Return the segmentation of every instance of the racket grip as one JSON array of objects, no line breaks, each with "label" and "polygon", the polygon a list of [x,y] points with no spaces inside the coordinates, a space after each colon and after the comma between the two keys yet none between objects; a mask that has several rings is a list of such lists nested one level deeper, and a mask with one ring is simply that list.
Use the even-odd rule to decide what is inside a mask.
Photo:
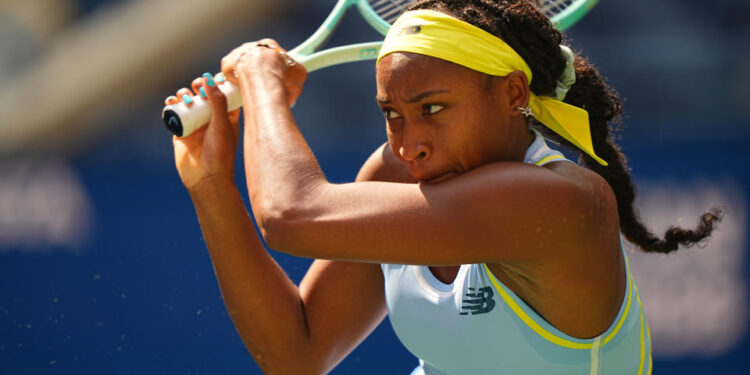
[{"label": "racket grip", "polygon": [[[171,133],[179,137],[187,136],[208,123],[211,118],[211,109],[208,100],[198,95],[193,97],[193,103],[188,107],[182,100],[178,103],[165,106],[162,112],[162,119],[164,124]],[[242,97],[238,86],[228,81],[218,85],[219,90],[224,94],[227,100],[227,111],[232,111],[242,107]]]}]

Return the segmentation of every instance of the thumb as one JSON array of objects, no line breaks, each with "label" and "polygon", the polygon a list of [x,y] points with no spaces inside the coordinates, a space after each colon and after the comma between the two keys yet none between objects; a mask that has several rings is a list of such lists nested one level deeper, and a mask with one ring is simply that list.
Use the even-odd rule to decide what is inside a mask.
[{"label": "thumb", "polygon": [[216,82],[210,73],[204,73],[203,78],[202,89],[205,93],[211,109],[212,117],[209,126],[222,133],[227,132],[231,135],[232,130],[231,123],[227,109],[227,100],[224,94],[218,87]]}]

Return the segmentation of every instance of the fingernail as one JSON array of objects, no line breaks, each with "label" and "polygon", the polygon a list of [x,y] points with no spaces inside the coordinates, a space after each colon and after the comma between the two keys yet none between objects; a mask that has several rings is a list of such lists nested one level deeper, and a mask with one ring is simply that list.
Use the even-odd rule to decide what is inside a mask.
[{"label": "fingernail", "polygon": [[201,96],[201,97],[206,98],[207,98],[207,97],[204,87],[200,87],[199,91]]},{"label": "fingernail", "polygon": [[187,94],[186,94],[182,96],[182,99],[185,104],[189,104],[193,102],[193,100],[191,96]]},{"label": "fingernail", "polygon": [[215,86],[215,82],[212,75],[209,73],[205,73],[204,72],[203,77],[207,78],[207,85],[210,86]]},{"label": "fingernail", "polygon": [[174,96],[170,96],[165,99],[167,100],[165,101],[170,102],[178,99]]},{"label": "fingernail", "polygon": [[224,73],[220,73],[215,76],[215,80],[220,83],[221,83],[225,82],[225,78],[223,74]]}]

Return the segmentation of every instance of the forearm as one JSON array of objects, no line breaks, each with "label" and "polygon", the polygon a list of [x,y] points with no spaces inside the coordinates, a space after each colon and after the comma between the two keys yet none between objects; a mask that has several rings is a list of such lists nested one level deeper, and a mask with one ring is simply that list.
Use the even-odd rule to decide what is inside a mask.
[{"label": "forearm", "polygon": [[244,147],[245,168],[250,198],[256,218],[261,226],[265,225],[265,219],[289,215],[289,209],[304,210],[303,205],[310,202],[320,188],[327,182],[313,154],[299,130],[288,105],[287,93],[281,80],[272,77],[263,79],[249,79],[243,88],[245,124]]},{"label": "forearm", "polygon": [[236,187],[230,182],[222,183],[208,182],[196,187],[191,194],[227,309],[244,343],[260,367],[264,369],[279,372],[280,364],[284,366],[292,363],[289,358],[304,358],[308,352],[309,340],[304,310],[298,289],[263,247]]}]

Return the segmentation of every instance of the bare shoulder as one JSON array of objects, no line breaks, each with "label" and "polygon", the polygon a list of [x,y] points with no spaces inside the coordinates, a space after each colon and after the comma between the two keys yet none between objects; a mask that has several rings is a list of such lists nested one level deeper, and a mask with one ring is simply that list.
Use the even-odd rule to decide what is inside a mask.
[{"label": "bare shoulder", "polygon": [[599,225],[595,227],[603,231],[600,235],[606,237],[610,237],[614,234],[619,235],[619,219],[616,196],[611,186],[602,176],[591,170],[573,163],[565,162],[553,162],[544,166],[547,170],[565,177],[582,193],[583,202],[589,213],[589,217]]},{"label": "bare shoulder", "polygon": [[[510,288],[555,327],[574,337],[585,338],[594,337],[609,327],[620,306],[623,297],[625,280],[623,264],[620,256],[619,225],[617,202],[613,191],[608,182],[595,172],[572,163],[562,161],[546,164],[542,172],[555,174],[563,178],[553,178],[569,197],[576,197],[575,205],[581,206],[584,210],[572,210],[567,217],[564,211],[557,211],[557,219],[565,224],[566,230],[575,235],[562,237],[563,241],[547,241],[544,261],[529,263],[511,263],[505,262],[488,265],[495,276]],[[584,311],[572,315],[571,311]],[[578,219],[583,214],[583,220]]]},{"label": "bare shoulder", "polygon": [[[577,211],[577,215],[584,215],[584,221],[568,219],[571,228],[577,233],[577,238],[571,238],[567,245],[558,244],[560,257],[550,258],[551,262],[542,267],[535,275],[542,283],[550,274],[560,278],[554,283],[564,284],[569,283],[583,289],[595,289],[607,286],[601,293],[606,294],[618,290],[617,285],[622,282],[619,273],[622,263],[620,245],[620,232],[617,200],[614,191],[606,180],[596,172],[572,163],[564,162],[555,162],[544,166],[548,171],[564,176],[583,199],[578,201],[584,210]],[[574,230],[575,225],[583,226],[583,230]]]}]

